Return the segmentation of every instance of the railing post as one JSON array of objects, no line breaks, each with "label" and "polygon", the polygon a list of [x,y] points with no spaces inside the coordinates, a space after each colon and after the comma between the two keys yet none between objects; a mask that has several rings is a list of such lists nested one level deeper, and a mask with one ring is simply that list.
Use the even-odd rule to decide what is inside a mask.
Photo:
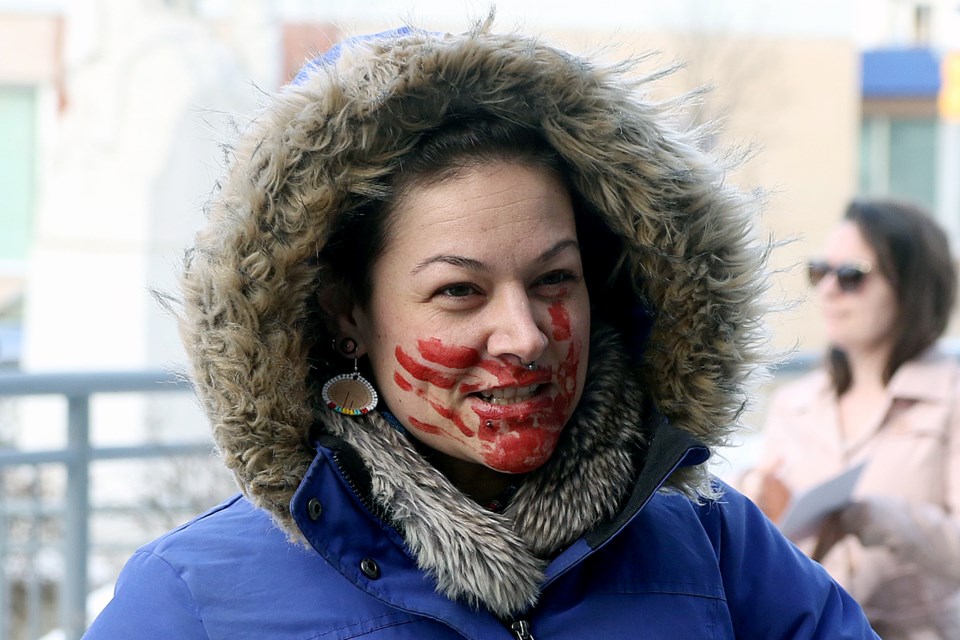
[{"label": "railing post", "polygon": [[8,524],[6,498],[6,468],[0,466],[0,640],[6,640],[12,632],[13,625],[12,616],[10,581],[8,579],[9,551],[7,541]]},{"label": "railing post", "polygon": [[90,452],[89,429],[89,395],[70,395],[68,399],[68,443],[67,484],[64,540],[65,572],[61,597],[61,618],[65,634],[65,640],[80,640],[86,628],[86,604],[88,585],[87,557],[89,546],[89,472]]}]

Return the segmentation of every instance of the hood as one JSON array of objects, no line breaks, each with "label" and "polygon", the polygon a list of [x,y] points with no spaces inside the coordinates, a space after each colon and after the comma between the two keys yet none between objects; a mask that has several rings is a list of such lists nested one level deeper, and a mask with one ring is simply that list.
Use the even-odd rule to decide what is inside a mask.
[{"label": "hood", "polygon": [[[627,432],[611,448],[642,439],[639,408],[609,414],[603,407],[650,401],[673,425],[709,447],[723,443],[745,405],[748,375],[757,368],[762,340],[760,299],[765,248],[754,242],[755,199],[732,188],[717,164],[698,150],[695,135],[676,131],[676,105],[656,102],[646,96],[648,78],[636,78],[629,67],[597,65],[522,35],[493,33],[489,21],[460,36],[405,29],[375,38],[350,40],[304,69],[296,82],[271,97],[231,150],[231,163],[209,208],[209,221],[184,263],[181,331],[193,368],[193,378],[225,460],[247,496],[270,513],[293,536],[298,535],[288,505],[314,456],[316,433],[375,433],[386,428],[377,410],[361,418],[344,418],[323,407],[318,388],[337,371],[312,351],[332,340],[317,317],[317,256],[335,219],[386,193],[385,180],[419,136],[453,114],[479,111],[536,127],[569,165],[573,186],[620,240],[616,261],[623,315],[614,328],[595,322],[590,368],[603,384],[589,383],[573,421],[605,422],[607,430]],[[635,472],[629,459],[600,474],[619,480],[605,499],[611,505],[574,528],[573,534],[610,513],[629,490],[619,478]],[[668,485],[692,493],[707,486],[702,466],[673,474]],[[538,550],[537,556],[548,555],[571,537],[562,534],[551,548]],[[571,465],[565,438],[555,456]]]}]

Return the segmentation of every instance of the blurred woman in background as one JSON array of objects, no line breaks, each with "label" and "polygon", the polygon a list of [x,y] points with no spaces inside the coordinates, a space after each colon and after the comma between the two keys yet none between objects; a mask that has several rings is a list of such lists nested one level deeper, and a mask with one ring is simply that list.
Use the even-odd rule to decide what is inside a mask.
[{"label": "blurred woman in background", "polygon": [[822,368],[783,388],[772,398],[765,431],[765,450],[762,464],[744,484],[771,519],[779,520],[790,497],[861,463],[866,463],[855,491],[856,501],[825,522],[814,539],[801,542],[863,606],[876,630],[886,639],[959,638],[958,593],[960,586],[960,436],[960,368],[955,360],[934,346],[946,328],[955,298],[956,274],[946,235],[924,212],[911,205],[890,201],[853,201],[839,225],[829,235],[823,255],[807,265],[830,345]]}]

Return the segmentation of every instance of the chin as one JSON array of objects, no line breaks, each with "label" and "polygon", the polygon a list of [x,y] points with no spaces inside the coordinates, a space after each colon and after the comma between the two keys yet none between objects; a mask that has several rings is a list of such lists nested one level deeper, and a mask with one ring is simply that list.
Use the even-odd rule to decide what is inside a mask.
[{"label": "chin", "polygon": [[499,438],[490,446],[486,447],[483,456],[484,464],[489,468],[504,473],[513,474],[528,473],[537,469],[545,464],[555,452],[562,429],[553,430],[539,429],[523,433],[515,433],[503,438]]}]

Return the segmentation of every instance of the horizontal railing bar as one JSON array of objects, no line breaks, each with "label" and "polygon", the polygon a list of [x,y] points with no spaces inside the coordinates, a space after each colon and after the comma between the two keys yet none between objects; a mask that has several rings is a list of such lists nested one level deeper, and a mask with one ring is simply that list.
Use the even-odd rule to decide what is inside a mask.
[{"label": "horizontal railing bar", "polygon": [[[87,457],[94,461],[204,455],[213,455],[214,445],[210,443],[178,443],[166,445],[150,445],[94,448],[90,449]],[[26,451],[5,450],[0,452],[0,468],[9,466],[22,465],[64,464],[73,460],[76,454],[68,450],[48,450]]]},{"label": "horizontal railing bar", "polygon": [[170,371],[159,370],[133,371],[54,372],[36,373],[17,372],[0,373],[0,396],[49,395],[82,396],[100,393],[121,393],[128,392],[151,393],[157,392],[188,391],[193,387],[184,375]]},{"label": "horizontal railing bar", "polygon": [[[55,518],[61,516],[65,510],[64,505],[54,502],[40,503],[22,498],[4,498],[0,503],[0,514],[7,518],[21,520]],[[200,506],[194,504],[146,505],[94,505],[91,510],[91,515],[95,517],[108,516],[139,516],[145,512],[154,511],[166,513],[196,513]]]}]

